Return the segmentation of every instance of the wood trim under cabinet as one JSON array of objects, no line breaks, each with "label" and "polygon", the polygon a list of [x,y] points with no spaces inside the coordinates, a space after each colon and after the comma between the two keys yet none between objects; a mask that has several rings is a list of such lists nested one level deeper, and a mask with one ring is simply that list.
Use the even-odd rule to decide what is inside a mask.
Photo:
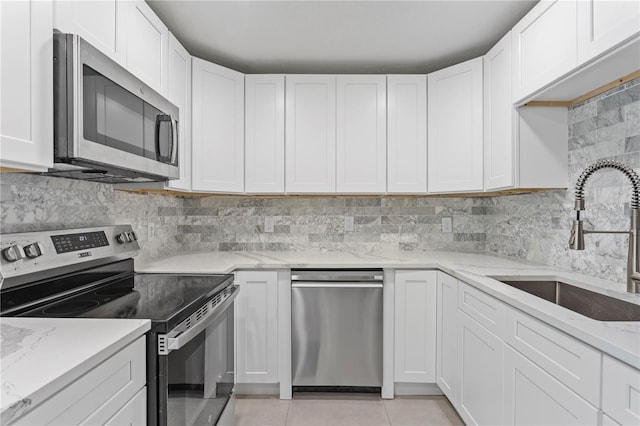
[{"label": "wood trim under cabinet", "polygon": [[637,70],[629,74],[615,80],[602,86],[584,94],[572,100],[566,101],[531,101],[523,105],[523,107],[569,107],[575,105],[607,91],[622,85],[630,81],[640,77],[640,70]]}]

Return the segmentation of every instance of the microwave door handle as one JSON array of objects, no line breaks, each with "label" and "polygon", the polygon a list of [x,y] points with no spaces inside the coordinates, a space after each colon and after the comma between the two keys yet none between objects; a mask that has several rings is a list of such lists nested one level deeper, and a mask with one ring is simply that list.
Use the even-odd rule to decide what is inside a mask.
[{"label": "microwave door handle", "polygon": [[179,138],[178,130],[179,132],[178,125],[178,120],[172,119],[171,124],[172,128],[171,151],[171,164],[178,165],[178,144],[179,143],[178,136]]},{"label": "microwave door handle", "polygon": [[[161,150],[160,143],[161,127],[168,122],[170,127],[172,127],[172,119],[170,115],[166,114],[156,114],[155,137],[155,143],[156,159],[165,163],[171,161],[171,149],[168,156],[162,155]],[[173,136],[173,128],[172,131],[172,138]]]}]

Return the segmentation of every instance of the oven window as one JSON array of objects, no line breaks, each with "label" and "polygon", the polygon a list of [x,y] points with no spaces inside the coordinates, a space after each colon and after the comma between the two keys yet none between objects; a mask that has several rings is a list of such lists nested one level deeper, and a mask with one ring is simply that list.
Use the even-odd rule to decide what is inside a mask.
[{"label": "oven window", "polygon": [[226,312],[205,330],[180,349],[170,352],[168,356],[168,380],[167,425],[215,425],[230,397],[234,386],[234,359],[233,304],[226,311]]},{"label": "oven window", "polygon": [[[166,157],[171,145],[171,135],[161,120],[165,116],[161,111],[99,73],[87,65],[83,65],[83,133],[84,139],[136,155],[157,160],[159,155]],[[156,129],[159,129],[158,144],[156,144]]]}]

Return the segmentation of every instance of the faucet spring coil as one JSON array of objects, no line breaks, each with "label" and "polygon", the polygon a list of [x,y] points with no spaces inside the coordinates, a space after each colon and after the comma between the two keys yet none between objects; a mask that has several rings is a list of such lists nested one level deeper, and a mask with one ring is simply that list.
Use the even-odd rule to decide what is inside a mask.
[{"label": "faucet spring coil", "polygon": [[632,197],[630,206],[632,209],[636,209],[640,208],[640,178],[636,172],[628,166],[620,162],[612,160],[600,160],[587,167],[580,175],[576,182],[575,191],[575,200],[584,200],[584,187],[589,177],[595,172],[601,169],[610,168],[621,171],[630,181],[632,186]]}]

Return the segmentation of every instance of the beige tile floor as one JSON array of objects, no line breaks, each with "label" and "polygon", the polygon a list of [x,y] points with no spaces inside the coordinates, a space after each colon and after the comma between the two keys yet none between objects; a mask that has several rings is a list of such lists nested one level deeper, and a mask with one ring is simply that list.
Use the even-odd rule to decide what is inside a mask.
[{"label": "beige tile floor", "polygon": [[405,426],[416,425],[463,425],[462,421],[446,398],[442,396],[422,396],[400,397],[393,400],[383,400],[378,396],[355,394],[295,394],[291,401],[278,399],[274,396],[239,396],[236,402],[236,426],[355,426],[400,425]]}]

